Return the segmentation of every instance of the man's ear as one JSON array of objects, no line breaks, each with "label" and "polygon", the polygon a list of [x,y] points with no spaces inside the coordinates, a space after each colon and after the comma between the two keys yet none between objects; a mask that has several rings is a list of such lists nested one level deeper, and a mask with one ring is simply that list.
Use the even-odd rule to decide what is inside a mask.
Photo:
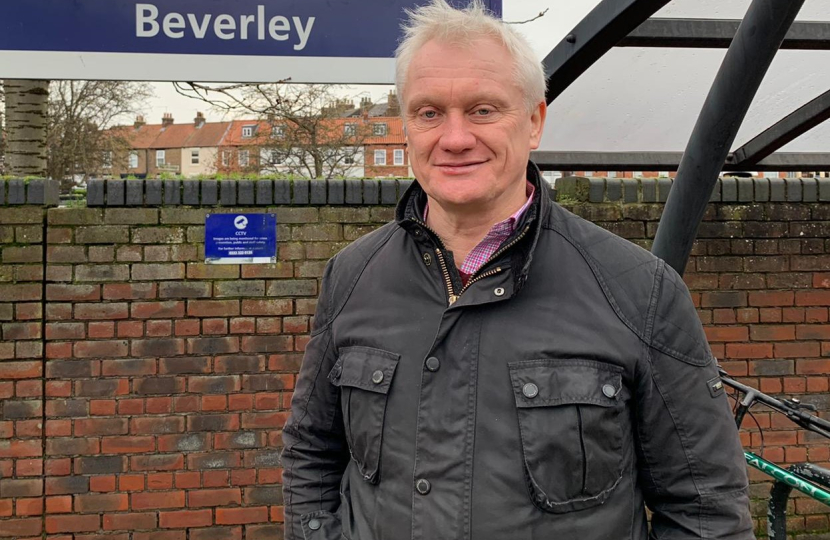
[{"label": "man's ear", "polygon": [[547,106],[545,101],[541,101],[531,114],[530,122],[531,120],[530,146],[533,151],[539,147],[545,123],[547,111]]}]

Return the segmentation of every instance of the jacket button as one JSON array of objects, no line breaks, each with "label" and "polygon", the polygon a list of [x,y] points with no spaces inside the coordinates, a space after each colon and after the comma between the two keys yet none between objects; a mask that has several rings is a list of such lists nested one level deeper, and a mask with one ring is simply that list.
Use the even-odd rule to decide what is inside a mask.
[{"label": "jacket button", "polygon": [[524,396],[530,399],[534,398],[538,395],[539,391],[537,386],[533,383],[526,383],[522,388],[522,392]]},{"label": "jacket button", "polygon": [[315,531],[320,529],[322,524],[321,523],[318,519],[312,519],[308,522],[308,526],[311,530]]},{"label": "jacket button", "polygon": [[429,357],[426,361],[426,366],[429,371],[434,372],[438,371],[440,367],[440,362],[438,358],[434,357]]},{"label": "jacket button", "polygon": [[431,489],[431,485],[429,481],[425,479],[420,479],[416,481],[416,489],[421,495],[425,495],[429,493]]},{"label": "jacket button", "polygon": [[505,293],[505,289],[500,287],[494,290],[494,294],[499,297],[503,296]]},{"label": "jacket button", "polygon": [[426,266],[431,266],[432,262],[432,257],[430,253],[424,253],[423,256],[423,260]]},{"label": "jacket button", "polygon": [[615,396],[617,392],[614,386],[610,384],[605,384],[602,388],[602,392],[606,397],[611,398],[615,397]]},{"label": "jacket button", "polygon": [[384,375],[382,371],[378,370],[372,374],[372,382],[375,384],[380,384],[384,379]]}]

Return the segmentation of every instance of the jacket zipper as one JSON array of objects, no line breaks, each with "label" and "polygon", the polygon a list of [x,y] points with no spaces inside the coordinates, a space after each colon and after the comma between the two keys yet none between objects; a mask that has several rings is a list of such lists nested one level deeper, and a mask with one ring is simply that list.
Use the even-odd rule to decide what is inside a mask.
[{"label": "jacket zipper", "polygon": [[[480,274],[474,274],[458,294],[455,294],[451,276],[446,263],[442,250],[444,246],[439,236],[425,223],[419,220],[412,220],[422,226],[432,234],[437,240],[440,247],[435,249],[436,255],[438,259],[447,289],[449,306],[452,306],[465,291],[474,283],[484,278],[500,273],[503,269],[499,267]],[[514,240],[503,246],[493,253],[482,266],[483,267],[491,261],[498,257],[517,243],[526,235],[530,228],[529,224]]]}]

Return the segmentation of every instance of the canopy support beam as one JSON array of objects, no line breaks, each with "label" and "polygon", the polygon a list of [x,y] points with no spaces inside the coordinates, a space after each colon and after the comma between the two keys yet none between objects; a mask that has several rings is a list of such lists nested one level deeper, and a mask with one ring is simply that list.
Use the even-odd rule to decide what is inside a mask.
[{"label": "canopy support beam", "polygon": [[548,84],[546,98],[548,105],[577,79],[583,73],[617,43],[671,0],[602,0],[547,56],[543,61]]},{"label": "canopy support beam", "polygon": [[[616,45],[620,47],[708,48],[721,49],[728,48],[736,33],[741,21],[735,20],[655,18],[651,18],[630,33]],[[830,50],[830,22],[812,22],[796,21],[789,29],[779,49],[812,50]]]},{"label": "canopy support beam", "polygon": [[[682,157],[681,152],[631,152],[533,151],[530,158],[543,170],[556,171],[677,171]],[[728,158],[721,171],[734,172],[765,172],[798,171],[805,172],[830,171],[830,153],[798,153],[776,152],[750,165],[737,163],[731,154]]]},{"label": "canopy support beam", "polygon": [[701,111],[679,166],[677,176],[665,206],[651,252],[663,259],[682,276],[703,215],[731,147],[753,99],[779,47],[805,0],[753,0],[728,50]]},{"label": "canopy support beam", "polygon": [[735,151],[728,162],[734,162],[736,167],[749,167],[770,155],[777,150],[830,118],[830,91],[828,91],[804,105],[752,139]]}]

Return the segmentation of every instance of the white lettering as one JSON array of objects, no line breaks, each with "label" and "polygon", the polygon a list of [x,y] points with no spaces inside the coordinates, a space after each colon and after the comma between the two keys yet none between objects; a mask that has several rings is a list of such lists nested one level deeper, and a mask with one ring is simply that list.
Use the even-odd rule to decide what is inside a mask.
[{"label": "white lettering", "polygon": [[193,28],[194,36],[198,39],[202,39],[205,37],[210,20],[212,16],[209,14],[204,15],[202,21],[202,25],[200,26],[196,17],[194,14],[188,14],[187,16],[190,23]]},{"label": "white lettering", "polygon": [[302,25],[302,20],[298,17],[293,17],[293,20],[300,38],[300,43],[294,46],[294,50],[300,51],[304,49],[308,41],[313,25],[315,21],[315,17],[309,17],[305,29]]},{"label": "white lettering", "polygon": [[257,16],[258,38],[260,40],[265,40],[265,29],[266,19],[265,10],[265,6],[259,5],[257,8]]},{"label": "white lettering", "polygon": [[[156,22],[159,12],[155,5],[149,4],[136,4],[136,37],[155,37],[158,33],[160,28],[158,22]],[[145,27],[148,23],[150,26],[150,30],[146,30]]]},{"label": "white lettering", "polygon": [[[283,41],[287,40],[289,37],[288,32],[290,32],[290,24],[288,19],[283,16],[275,16],[270,20],[269,27],[269,33],[274,40]],[[286,33],[283,34],[277,33],[281,31]]]},{"label": "white lettering", "polygon": [[[214,22],[214,33],[221,39],[228,40],[235,38],[236,22],[232,16],[224,14],[217,16]],[[230,33],[226,33],[226,31],[230,31]]]},{"label": "white lettering", "polygon": [[160,19],[160,10],[155,4],[139,3],[136,7],[136,36],[152,38],[163,32],[165,37],[173,39],[182,39],[190,28],[195,39],[204,39],[211,28],[216,37],[223,40],[239,39],[244,40],[253,39],[256,31],[256,39],[263,41],[269,38],[282,42],[297,37],[292,49],[299,51],[305,49],[308,44],[316,18],[311,16],[306,19],[295,16],[290,17],[281,15],[268,17],[265,5],[257,5],[256,14],[244,14],[237,17],[227,14],[201,14],[169,12]]},{"label": "white lettering", "polygon": [[241,39],[246,40],[248,39],[248,28],[251,22],[255,22],[256,16],[252,15],[244,15],[240,17]]},{"label": "white lettering", "polygon": [[163,24],[164,34],[171,38],[176,39],[184,37],[184,32],[182,29],[186,28],[185,20],[180,13],[171,12],[164,17]]}]

